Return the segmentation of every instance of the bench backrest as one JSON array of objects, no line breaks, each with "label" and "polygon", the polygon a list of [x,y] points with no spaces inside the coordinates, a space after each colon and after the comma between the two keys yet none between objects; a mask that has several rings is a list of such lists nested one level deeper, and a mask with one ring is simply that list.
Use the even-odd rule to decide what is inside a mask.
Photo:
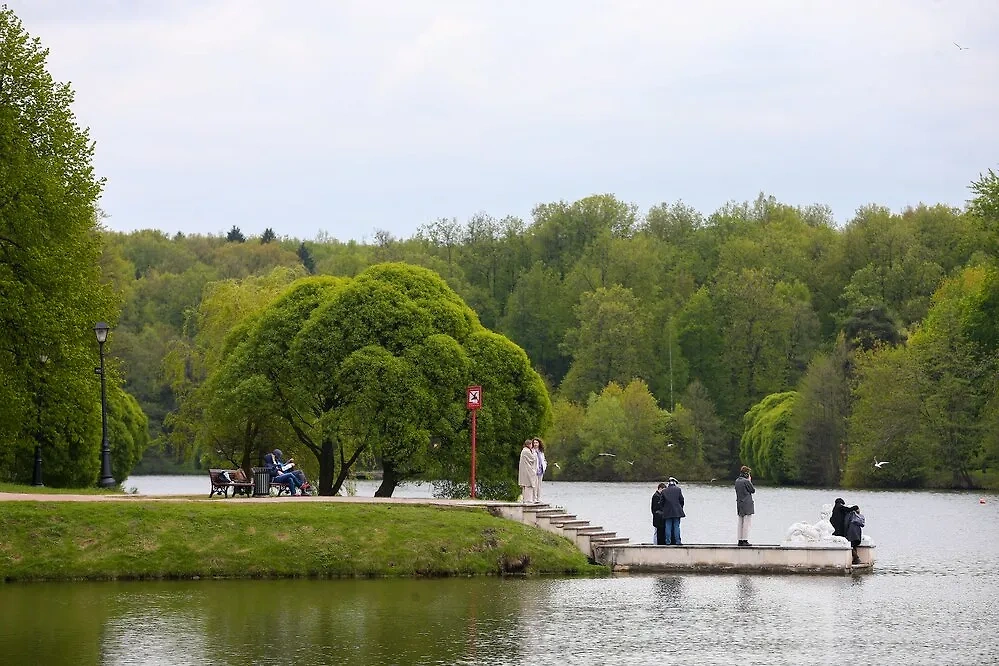
[{"label": "bench backrest", "polygon": [[250,483],[243,469],[227,470],[211,468],[209,471],[212,482],[218,484],[225,483],[218,477],[223,471],[228,472],[231,482],[238,483]]}]

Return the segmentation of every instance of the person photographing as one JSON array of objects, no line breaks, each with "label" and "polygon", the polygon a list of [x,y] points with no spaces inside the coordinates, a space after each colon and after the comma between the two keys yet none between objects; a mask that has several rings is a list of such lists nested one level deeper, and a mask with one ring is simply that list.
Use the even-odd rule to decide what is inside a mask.
[{"label": "person photographing", "polygon": [[735,483],[735,488],[737,503],[738,527],[738,546],[751,546],[748,540],[753,515],[755,511],[753,496],[755,492],[751,477],[751,469],[745,465],[740,468],[740,474]]}]

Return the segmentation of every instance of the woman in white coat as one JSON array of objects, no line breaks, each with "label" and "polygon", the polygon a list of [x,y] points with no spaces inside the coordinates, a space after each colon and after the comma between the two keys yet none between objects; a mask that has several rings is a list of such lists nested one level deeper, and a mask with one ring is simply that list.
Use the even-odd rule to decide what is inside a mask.
[{"label": "woman in white coat", "polygon": [[540,502],[542,498],[541,488],[542,484],[543,476],[547,468],[547,463],[544,452],[544,444],[540,438],[533,438],[533,445],[537,458],[537,475],[535,491],[535,495],[536,501]]}]

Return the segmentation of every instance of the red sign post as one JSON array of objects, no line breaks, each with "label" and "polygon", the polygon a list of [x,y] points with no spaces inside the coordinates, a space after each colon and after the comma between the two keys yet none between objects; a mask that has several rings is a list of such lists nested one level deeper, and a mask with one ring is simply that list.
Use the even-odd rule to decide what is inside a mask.
[{"label": "red sign post", "polygon": [[469,386],[467,389],[467,395],[466,406],[471,412],[471,475],[470,486],[472,499],[476,499],[476,414],[482,403],[482,390],[481,386]]}]

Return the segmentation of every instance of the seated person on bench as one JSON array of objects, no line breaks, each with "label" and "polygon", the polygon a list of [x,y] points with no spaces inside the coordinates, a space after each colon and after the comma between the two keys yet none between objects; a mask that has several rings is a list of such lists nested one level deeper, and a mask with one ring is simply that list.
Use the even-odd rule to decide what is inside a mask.
[{"label": "seated person on bench", "polygon": [[[303,489],[301,493],[303,496],[308,486],[307,480],[303,485],[304,473],[293,471],[284,471],[284,468],[287,464],[283,462],[281,449],[276,449],[271,453],[266,454],[264,458],[264,466],[270,474],[272,483],[286,484],[289,486],[290,494],[295,495],[297,489],[301,486]],[[288,464],[294,464],[290,460]]]}]

